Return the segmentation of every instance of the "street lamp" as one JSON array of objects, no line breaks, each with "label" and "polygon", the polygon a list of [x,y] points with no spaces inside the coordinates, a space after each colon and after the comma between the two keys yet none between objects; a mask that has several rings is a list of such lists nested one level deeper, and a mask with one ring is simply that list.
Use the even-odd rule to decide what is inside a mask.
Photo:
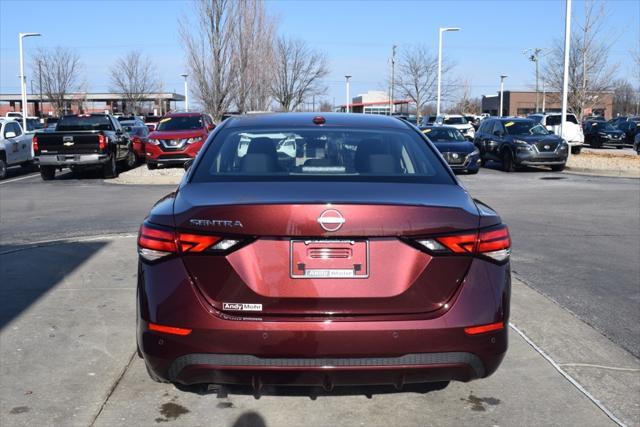
[{"label": "street lamp", "polygon": [[[569,63],[571,26],[571,0],[566,0],[565,19],[565,28],[564,51],[563,78],[562,103],[561,108],[561,120],[560,137],[563,138],[566,125],[567,108],[568,100]],[[568,150],[569,154],[570,150]]]},{"label": "street lamp", "polygon": [[28,37],[32,37],[41,36],[41,33],[19,33],[19,50],[20,72],[21,103],[22,119],[22,123],[23,131],[26,132],[26,120],[28,113],[27,105],[26,82],[26,78],[24,74],[24,67],[23,44],[23,38]]},{"label": "street lamp", "polygon": [[189,111],[188,91],[188,84],[187,77],[188,79],[188,74],[184,73],[180,75],[184,78],[184,83],[185,103],[185,111]]},{"label": "street lamp", "polygon": [[504,83],[504,79],[508,77],[507,75],[501,75],[500,78],[500,100],[499,113],[499,117],[503,117],[503,101]]},{"label": "street lamp", "polygon": [[350,104],[349,85],[349,81],[352,76],[350,75],[345,75],[346,83],[346,112],[349,113],[350,113]]},{"label": "street lamp", "polygon": [[[451,27],[449,28],[439,28],[439,36],[438,59],[438,68],[437,91],[437,99],[436,112],[436,116],[440,116],[441,89],[441,79],[442,57],[442,36],[443,32],[448,32],[459,31],[461,28]],[[419,111],[417,114],[419,115]]]}]

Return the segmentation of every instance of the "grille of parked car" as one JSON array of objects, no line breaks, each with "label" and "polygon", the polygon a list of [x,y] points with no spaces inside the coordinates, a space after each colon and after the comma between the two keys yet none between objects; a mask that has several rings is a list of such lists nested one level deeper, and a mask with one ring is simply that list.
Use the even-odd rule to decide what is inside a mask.
[{"label": "grille of parked car", "polygon": [[557,142],[539,142],[535,144],[539,152],[552,152],[556,150],[557,146]]},{"label": "grille of parked car", "polygon": [[162,145],[163,150],[177,150],[182,149],[185,144],[186,140],[184,139],[162,139],[164,140],[160,140]]}]

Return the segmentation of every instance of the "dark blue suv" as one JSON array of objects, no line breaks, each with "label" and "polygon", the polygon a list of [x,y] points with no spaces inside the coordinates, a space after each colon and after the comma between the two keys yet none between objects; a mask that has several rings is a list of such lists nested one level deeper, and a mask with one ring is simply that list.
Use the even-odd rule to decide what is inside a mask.
[{"label": "dark blue suv", "polygon": [[479,149],[482,161],[493,160],[501,162],[504,171],[510,172],[521,166],[548,166],[554,171],[562,171],[565,167],[568,154],[568,144],[561,138],[548,131],[541,125],[529,119],[511,118],[488,118],[483,121],[475,135],[474,143]]}]

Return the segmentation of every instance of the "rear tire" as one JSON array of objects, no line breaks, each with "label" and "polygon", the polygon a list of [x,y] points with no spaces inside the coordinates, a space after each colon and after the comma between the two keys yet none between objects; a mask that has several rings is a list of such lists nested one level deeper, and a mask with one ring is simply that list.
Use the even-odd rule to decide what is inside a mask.
[{"label": "rear tire", "polygon": [[125,165],[127,169],[133,169],[138,163],[138,159],[136,155],[133,151],[128,151],[127,156],[125,161]]},{"label": "rear tire", "polygon": [[40,169],[41,178],[45,181],[52,180],[55,178],[55,167],[51,166],[41,166]]},{"label": "rear tire", "polygon": [[577,155],[581,153],[581,146],[573,146],[575,147],[571,147],[571,154]]},{"label": "rear tire", "polygon": [[502,159],[502,167],[504,172],[512,172],[516,169],[515,168],[513,160],[513,156],[510,150],[508,149],[503,152]]},{"label": "rear tire", "polygon": [[154,170],[158,168],[158,167],[157,163],[153,163],[147,162],[147,166],[148,170]]},{"label": "rear tire", "polygon": [[109,179],[116,178],[118,175],[117,164],[115,156],[115,154],[112,154],[109,158],[109,160],[101,167],[103,168],[102,173],[104,179]]},{"label": "rear tire", "polygon": [[4,159],[0,158],[0,179],[5,179],[7,176],[7,162],[4,161]]},{"label": "rear tire", "polygon": [[551,170],[555,172],[560,172],[564,170],[566,165],[564,164],[560,165],[553,165],[551,166]]}]

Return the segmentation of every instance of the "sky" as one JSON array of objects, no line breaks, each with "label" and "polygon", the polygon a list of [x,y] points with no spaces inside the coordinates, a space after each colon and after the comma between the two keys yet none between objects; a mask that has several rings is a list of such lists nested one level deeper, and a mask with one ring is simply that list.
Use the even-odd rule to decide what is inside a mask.
[{"label": "sky", "polygon": [[[499,74],[506,74],[505,90],[531,90],[535,83],[534,66],[522,51],[531,48],[549,48],[564,36],[565,0],[475,1],[339,1],[266,0],[266,9],[277,17],[279,34],[304,39],[312,48],[325,52],[329,61],[330,74],[324,81],[328,90],[323,98],[332,103],[343,104],[345,97],[344,75],[352,75],[350,91],[352,96],[370,90],[385,90],[392,44],[398,45],[400,51],[422,43],[433,52],[437,53],[438,27],[460,27],[461,31],[444,34],[443,57],[455,65],[449,77],[469,82],[472,95],[495,94],[499,86]],[[184,52],[180,42],[178,18],[192,14],[193,4],[188,0],[88,0],[64,1],[0,0],[0,93],[19,93],[18,32],[40,32],[44,36],[25,39],[26,64],[35,49],[62,46],[70,48],[79,54],[83,64],[84,78],[91,92],[109,91],[109,68],[119,57],[132,50],[139,50],[148,55],[156,65],[166,91],[183,93],[181,73],[185,72]],[[631,52],[640,49],[640,0],[605,0],[607,16],[602,35],[613,45],[609,58],[617,73],[613,78],[633,79]],[[584,0],[573,0],[573,14],[578,20],[583,14]],[[27,66],[27,87],[29,92],[29,75],[34,75]]]}]

